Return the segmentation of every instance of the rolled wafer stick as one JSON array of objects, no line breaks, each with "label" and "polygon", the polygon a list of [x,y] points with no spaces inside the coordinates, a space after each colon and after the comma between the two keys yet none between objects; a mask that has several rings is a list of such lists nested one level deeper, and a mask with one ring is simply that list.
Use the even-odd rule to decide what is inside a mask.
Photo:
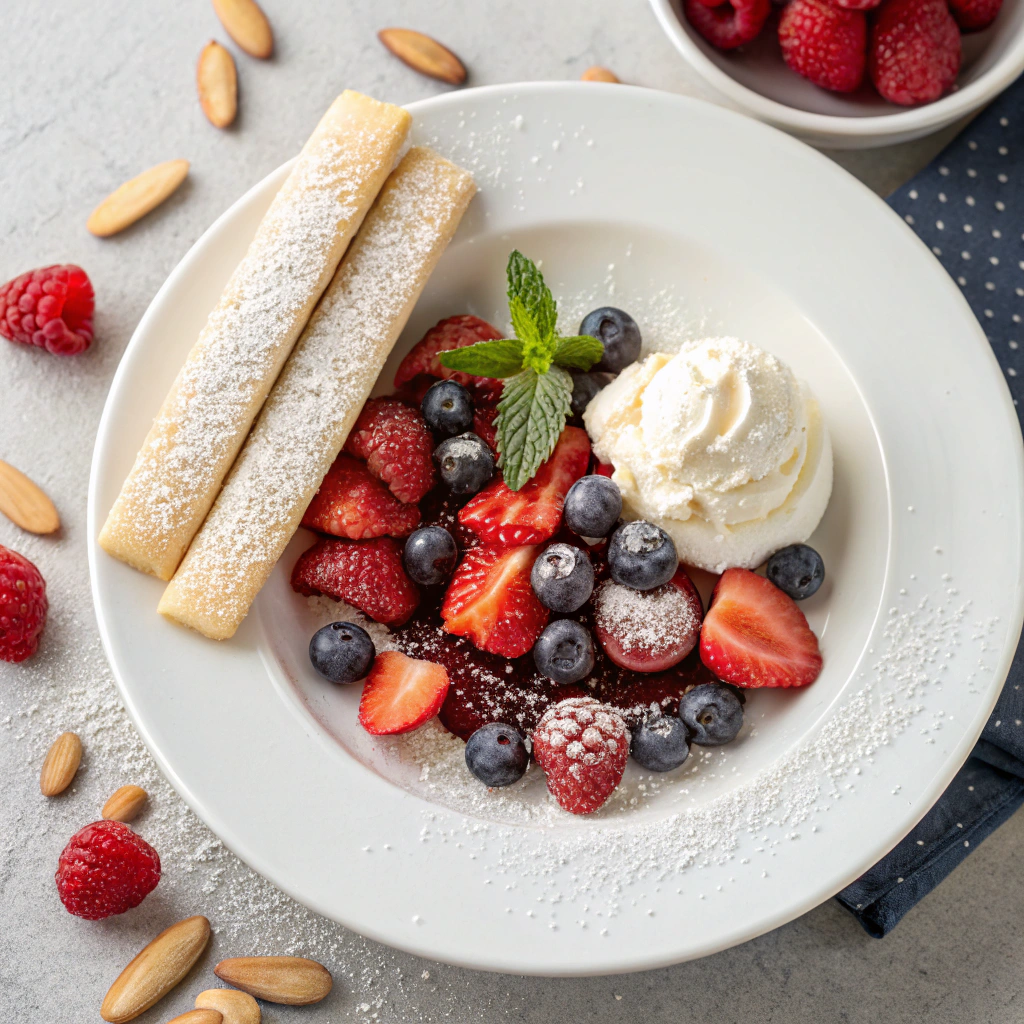
[{"label": "rolled wafer stick", "polygon": [[430,274],[455,231],[476,189],[469,174],[426,148],[412,148],[393,172],[286,364],[216,502],[159,603],[159,612],[214,639],[231,638],[298,526],[306,508],[344,444]]},{"label": "rolled wafer stick", "polygon": [[412,121],[407,111],[348,90],[333,103],[306,144],[261,223],[244,259],[237,267],[168,394],[100,534],[99,543],[107,552],[139,569],[166,580],[171,577],[202,522],[285,361],[350,242],[395,163]]}]

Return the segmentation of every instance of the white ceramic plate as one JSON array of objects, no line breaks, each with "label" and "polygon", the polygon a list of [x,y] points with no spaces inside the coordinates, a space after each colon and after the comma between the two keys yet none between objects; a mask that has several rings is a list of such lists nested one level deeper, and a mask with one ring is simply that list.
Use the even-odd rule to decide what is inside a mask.
[{"label": "white ceramic plate", "polygon": [[[398,343],[395,360],[438,318],[468,310],[504,323],[503,266],[513,245],[542,261],[569,331],[586,309],[611,301],[633,310],[653,348],[705,333],[737,333],[777,353],[813,384],[831,430],[836,456],[836,493],[814,541],[827,559],[829,582],[805,607],[824,649],[825,672],[800,693],[754,693],[740,739],[666,778],[644,777],[633,765],[609,805],[590,819],[576,819],[553,808],[536,769],[512,793],[488,794],[459,767],[458,745],[434,728],[407,740],[373,741],[354,724],[357,693],[318,682],[303,653],[317,619],[287,585],[288,570],[308,537],[297,537],[235,640],[219,644],[172,626],[155,613],[161,584],[89,549],[100,631],[126,704],[148,745],[181,795],[236,853],[295,898],[368,936],[443,961],[516,973],[587,974],[648,968],[707,954],[786,922],[835,893],[886,852],[924,814],[969,753],[1004,680],[1021,622],[1022,447],[1012,403],[984,335],[956,288],[908,228],[861,185],[823,157],[771,128],[697,101],[625,87],[540,83],[474,90],[413,104],[415,141],[434,145],[475,172],[481,191]],[[89,534],[95,537],[162,397],[285,173],[284,166],[253,188],[211,227],[170,276],[141,322],[114,380],[97,439],[89,500]],[[426,774],[416,759],[426,752],[437,761]]]}]

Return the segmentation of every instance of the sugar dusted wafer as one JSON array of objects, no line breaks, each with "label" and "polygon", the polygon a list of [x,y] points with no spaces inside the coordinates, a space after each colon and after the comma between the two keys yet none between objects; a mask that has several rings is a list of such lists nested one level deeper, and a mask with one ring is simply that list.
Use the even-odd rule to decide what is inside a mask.
[{"label": "sugar dusted wafer", "polygon": [[412,121],[407,111],[348,90],[333,103],[306,144],[261,223],[244,259],[234,272],[164,402],[100,534],[99,543],[107,552],[139,569],[166,580],[171,577],[210,508],[278,374],[350,242],[395,163]]},{"label": "sugar dusted wafer", "polygon": [[470,175],[428,149],[412,148],[393,172],[286,364],[216,502],[162,598],[160,612],[215,639],[231,638],[298,526],[308,504],[343,445],[425,283],[452,236],[476,189]]}]

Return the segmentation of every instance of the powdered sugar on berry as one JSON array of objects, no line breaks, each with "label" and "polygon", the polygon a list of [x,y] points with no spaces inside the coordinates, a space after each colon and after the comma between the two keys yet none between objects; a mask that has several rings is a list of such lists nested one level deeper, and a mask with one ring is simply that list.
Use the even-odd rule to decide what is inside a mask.
[{"label": "powdered sugar on berry", "polygon": [[693,636],[699,624],[692,601],[681,589],[669,583],[649,591],[638,591],[609,580],[601,584],[594,598],[595,626],[615,637],[624,650],[662,650],[682,643]]}]

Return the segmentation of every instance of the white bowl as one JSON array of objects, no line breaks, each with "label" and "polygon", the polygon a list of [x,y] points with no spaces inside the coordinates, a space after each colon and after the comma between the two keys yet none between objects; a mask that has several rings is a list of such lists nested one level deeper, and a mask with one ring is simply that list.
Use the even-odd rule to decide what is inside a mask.
[{"label": "white bowl", "polygon": [[715,89],[743,111],[815,145],[843,149],[867,148],[913,140],[938,130],[979,109],[1006,88],[1024,71],[1024,0],[1006,0],[994,24],[985,31],[963,36],[963,62],[956,91],[935,102],[914,108],[898,107],[880,98],[868,82],[853,94],[839,94],[820,89],[788,68],[782,60],[775,31],[777,10],[755,43],[730,53],[711,46],[694,30],[683,13],[681,0],[650,0],[653,8],[666,33],[689,64]]}]

